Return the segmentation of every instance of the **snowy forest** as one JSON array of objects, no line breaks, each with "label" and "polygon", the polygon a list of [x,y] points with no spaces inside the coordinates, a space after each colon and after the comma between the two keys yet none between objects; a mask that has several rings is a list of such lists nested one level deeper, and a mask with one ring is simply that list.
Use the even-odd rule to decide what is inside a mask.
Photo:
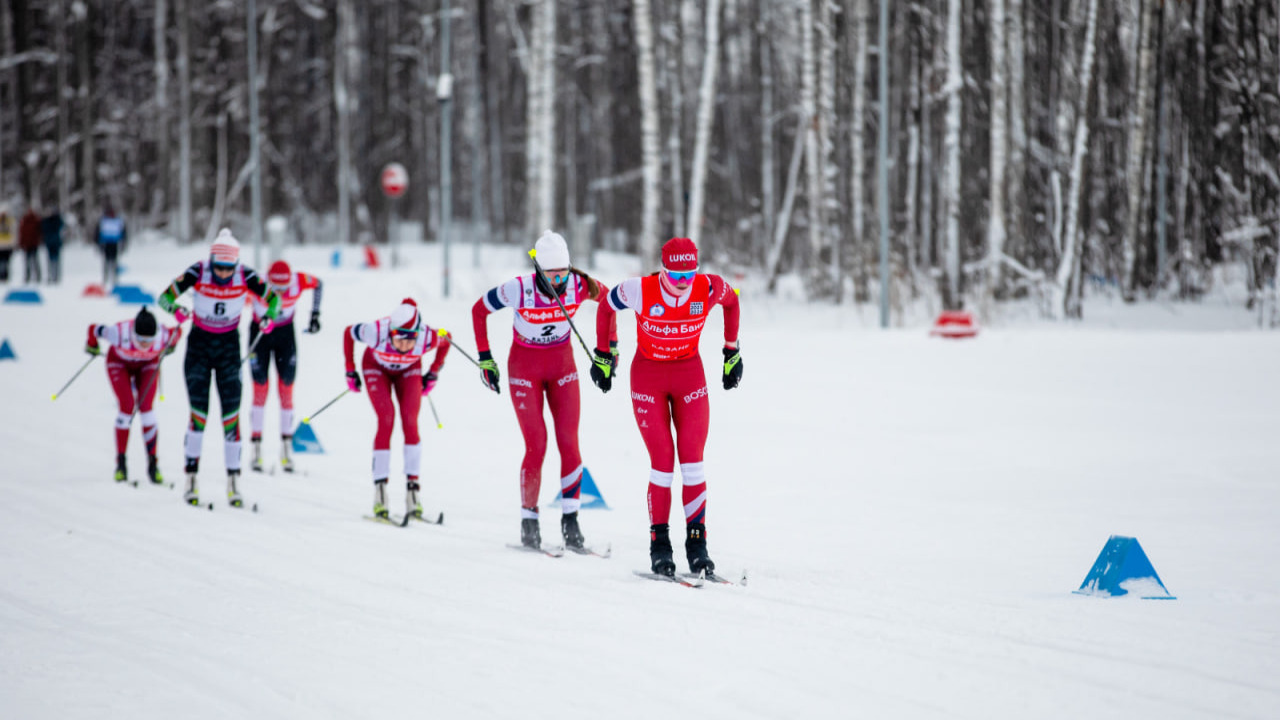
[{"label": "snowy forest", "polygon": [[[491,242],[528,243],[540,228],[558,228],[579,248],[634,252],[651,262],[664,238],[684,234],[697,240],[709,265],[777,276],[797,274],[814,302],[869,302],[879,290],[878,137],[885,102],[891,292],[900,299],[933,292],[948,307],[987,308],[1006,299],[1031,298],[1051,317],[1078,317],[1086,286],[1109,287],[1135,302],[1160,294],[1190,301],[1211,290],[1214,267],[1231,261],[1247,268],[1251,304],[1274,293],[1280,198],[1280,2],[1256,0],[898,0],[889,3],[887,48],[879,44],[880,2],[871,0],[197,0],[3,0],[0,7],[0,195],[12,208],[58,209],[84,226],[109,204],[127,215],[134,230],[152,227],[186,242],[200,242],[226,224],[250,236],[250,90],[257,91],[263,212],[288,217],[298,242],[386,243],[389,209],[377,179],[386,162],[401,162],[412,178],[399,216],[418,221],[431,242],[444,219]],[[256,89],[248,84],[251,23],[256,33]],[[887,62],[887,97],[880,97],[881,52]]]}]

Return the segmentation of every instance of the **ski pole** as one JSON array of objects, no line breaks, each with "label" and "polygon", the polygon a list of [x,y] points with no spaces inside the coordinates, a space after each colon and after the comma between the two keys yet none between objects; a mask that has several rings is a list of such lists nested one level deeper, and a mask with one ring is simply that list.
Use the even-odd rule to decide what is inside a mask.
[{"label": "ski pole", "polygon": [[81,367],[64,385],[64,386],[52,395],[52,400],[56,401],[80,375],[98,356],[93,354]]},{"label": "ski pole", "polygon": [[270,321],[265,318],[263,320],[259,325],[260,332],[258,334],[250,344],[247,350],[245,357],[241,360],[240,365],[242,367],[244,363],[253,357],[253,353],[257,345],[267,333],[265,332],[265,328],[270,325]]},{"label": "ski pole", "polygon": [[528,253],[533,260],[535,269],[548,288],[552,290],[552,295],[574,334],[576,336],[587,355],[588,361],[594,363],[595,359],[593,354],[581,336],[566,309],[558,294],[556,294],[549,280],[537,260],[535,247]]},{"label": "ski pole", "polygon": [[351,392],[351,388],[347,388],[312,414],[304,418],[302,422],[305,424],[310,424],[311,419],[312,419],[320,414],[346,395]]},{"label": "ski pole", "polygon": [[162,350],[161,354],[156,360],[156,371],[144,390],[137,396],[137,401],[130,417],[130,424],[132,423],[132,419],[140,413],[143,402],[160,377],[160,366],[165,356]]},{"label": "ski pole", "polygon": [[439,329],[438,334],[442,336],[448,336],[450,340],[452,348],[463,355],[465,358],[478,368],[484,370],[480,366],[479,362],[459,346],[454,341],[450,333],[443,329]]},{"label": "ski pole", "polygon": [[442,429],[442,423],[441,423],[432,398],[428,395],[427,397],[430,408],[437,424],[437,429]]}]

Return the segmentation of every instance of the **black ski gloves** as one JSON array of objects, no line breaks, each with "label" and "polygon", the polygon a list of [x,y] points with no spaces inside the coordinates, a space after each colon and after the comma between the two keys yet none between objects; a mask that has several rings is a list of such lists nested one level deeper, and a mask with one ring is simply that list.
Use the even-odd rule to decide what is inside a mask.
[{"label": "black ski gloves", "polygon": [[491,351],[488,350],[478,351],[479,362],[477,363],[482,371],[482,382],[490,389],[496,393],[500,394],[500,372],[497,364],[492,357]]},{"label": "black ski gloves", "polygon": [[594,353],[593,365],[590,370],[590,376],[594,384],[606,393],[612,388],[612,379],[617,363],[616,355],[596,349]]},{"label": "black ski gloves", "polygon": [[727,390],[735,388],[739,385],[743,372],[743,364],[738,348],[726,348],[723,349],[724,361],[723,388]]}]

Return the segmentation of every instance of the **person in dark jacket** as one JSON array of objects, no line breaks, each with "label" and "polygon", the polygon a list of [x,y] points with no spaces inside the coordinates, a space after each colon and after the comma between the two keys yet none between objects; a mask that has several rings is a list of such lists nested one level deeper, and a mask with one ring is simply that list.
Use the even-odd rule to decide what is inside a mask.
[{"label": "person in dark jacket", "polygon": [[16,229],[14,220],[9,213],[9,209],[7,205],[0,203],[0,283],[7,283],[9,278],[10,261],[12,253],[16,246]]},{"label": "person in dark jacket", "polygon": [[39,254],[41,243],[40,219],[33,206],[29,207],[22,217],[19,227],[19,247],[23,250],[25,263],[24,284],[41,283],[41,268],[39,260]]},{"label": "person in dark jacket", "polygon": [[103,286],[107,287],[109,279],[111,287],[117,283],[118,266],[117,262],[118,256],[127,240],[127,229],[124,219],[118,216],[112,206],[107,205],[97,227],[95,238],[103,253],[104,262],[103,273]]},{"label": "person in dark jacket", "polygon": [[60,253],[62,248],[64,223],[63,217],[55,206],[49,214],[41,220],[41,234],[48,260],[48,284],[56,284],[60,282]]}]

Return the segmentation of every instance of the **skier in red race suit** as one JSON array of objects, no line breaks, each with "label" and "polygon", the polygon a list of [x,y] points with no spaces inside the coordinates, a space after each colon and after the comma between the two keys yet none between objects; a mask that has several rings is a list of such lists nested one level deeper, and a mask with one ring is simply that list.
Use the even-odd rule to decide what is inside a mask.
[{"label": "skier in red race suit", "polygon": [[182,334],[180,326],[159,326],[153,314],[144,306],[133,319],[111,325],[95,324],[89,326],[85,352],[95,356],[101,353],[100,340],[110,344],[106,364],[107,374],[119,405],[115,426],[117,461],[115,480],[120,483],[127,480],[126,454],[131,424],[135,413],[141,416],[142,430],[148,458],[148,477],[152,483],[163,484],[163,476],[159,469],[156,453],[157,439],[157,420],[152,407],[155,396],[161,356],[173,353]]},{"label": "skier in red race suit", "polygon": [[597,317],[597,342],[591,378],[604,393],[609,391],[617,361],[607,344],[608,330],[617,310],[630,309],[636,312],[638,351],[631,365],[631,393],[634,415],[650,457],[651,465],[648,495],[651,565],[653,572],[671,576],[675,571],[668,526],[676,457],[680,461],[683,503],[687,532],[685,551],[691,572],[712,574],[715,567],[707,552],[705,519],[706,501],[703,454],[709,426],[709,394],[698,346],[708,315],[716,304],[724,308],[723,388],[727,390],[738,387],[744,367],[738,349],[739,303],[736,291],[718,275],[698,274],[698,250],[689,238],[672,238],[662,247],[662,271],[650,276],[626,279],[610,292]]},{"label": "skier in red race suit", "polygon": [[293,433],[293,387],[296,376],[297,346],[293,320],[296,306],[303,291],[313,290],[309,325],[304,332],[311,334],[319,332],[322,283],[317,277],[303,272],[293,272],[287,262],[278,259],[271,265],[267,275],[268,285],[280,299],[279,313],[262,338],[258,340],[268,307],[265,301],[255,294],[252,298],[254,323],[249,328],[249,343],[256,348],[249,362],[253,384],[253,397],[250,415],[252,452],[251,469],[256,472],[263,472],[262,437],[271,361],[274,356],[280,405],[280,429],[282,440],[280,462],[285,472],[293,472],[294,468],[290,453]]},{"label": "skier in red race suit", "polygon": [[[355,371],[354,346],[357,341],[366,345],[362,360],[363,376],[378,424],[373,446],[374,516],[388,519],[386,488],[390,471],[391,437],[395,421],[394,393],[399,406],[404,442],[404,469],[406,476],[406,513],[421,519],[423,510],[418,497],[421,466],[421,445],[418,424],[418,416],[422,400],[435,386],[450,345],[449,335],[438,333],[423,321],[415,301],[406,297],[390,316],[372,322],[349,325],[343,332],[346,377],[349,391],[361,392],[361,375]],[[426,352],[435,348],[435,357],[429,371],[423,374],[421,361]]]},{"label": "skier in red race suit", "polygon": [[[583,467],[578,441],[580,413],[580,389],[568,322],[587,299],[602,303],[609,289],[573,266],[564,237],[548,230],[535,243],[535,257],[546,278],[536,272],[520,275],[488,291],[473,305],[473,322],[483,381],[490,389],[500,393],[500,373],[490,351],[487,333],[487,315],[508,306],[514,309],[513,343],[507,360],[511,398],[526,446],[520,472],[522,545],[538,548],[541,542],[538,504],[542,466],[547,448],[547,430],[543,413],[544,399],[551,412],[560,459],[561,529],[567,547],[581,550],[586,544],[578,522]],[[606,329],[611,342],[616,346],[616,324]]]}]

